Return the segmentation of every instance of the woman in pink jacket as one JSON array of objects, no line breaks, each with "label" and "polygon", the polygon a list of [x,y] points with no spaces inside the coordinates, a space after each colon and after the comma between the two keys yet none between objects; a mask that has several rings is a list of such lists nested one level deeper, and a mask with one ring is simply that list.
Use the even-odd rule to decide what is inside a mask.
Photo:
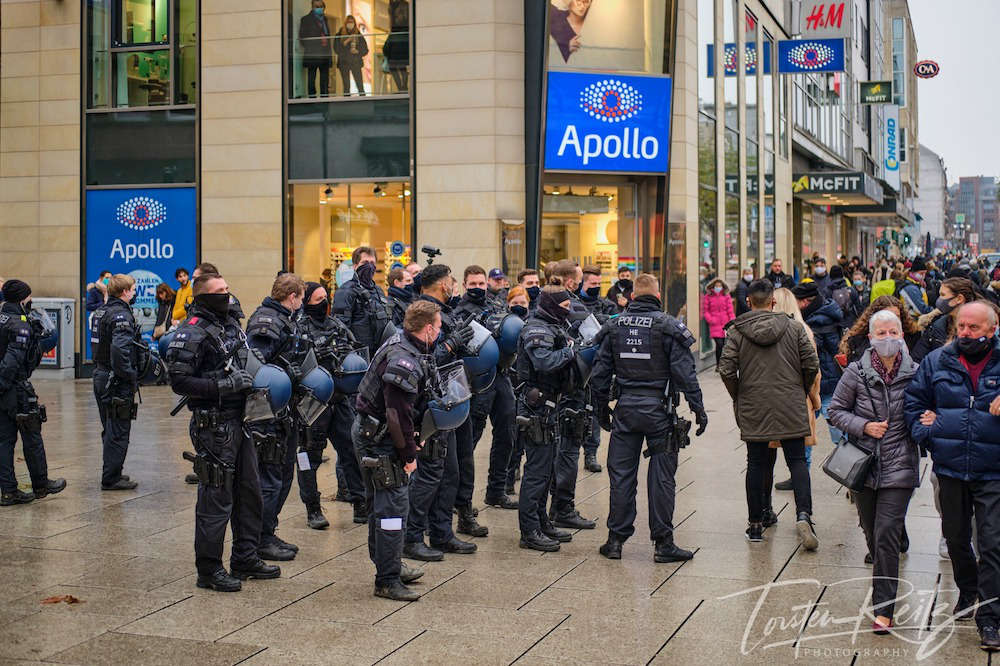
[{"label": "woman in pink jacket", "polygon": [[722,279],[716,278],[707,285],[705,294],[702,301],[702,315],[709,328],[709,333],[715,344],[716,369],[717,369],[725,341],[725,325],[735,318],[733,302],[727,285]]}]

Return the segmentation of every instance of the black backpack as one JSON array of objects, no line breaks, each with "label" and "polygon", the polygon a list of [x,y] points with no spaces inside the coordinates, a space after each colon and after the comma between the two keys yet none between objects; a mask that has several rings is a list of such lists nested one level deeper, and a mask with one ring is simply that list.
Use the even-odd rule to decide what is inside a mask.
[{"label": "black backpack", "polygon": [[844,286],[831,291],[831,299],[836,302],[841,309],[846,319],[854,314],[850,291],[851,287]]}]

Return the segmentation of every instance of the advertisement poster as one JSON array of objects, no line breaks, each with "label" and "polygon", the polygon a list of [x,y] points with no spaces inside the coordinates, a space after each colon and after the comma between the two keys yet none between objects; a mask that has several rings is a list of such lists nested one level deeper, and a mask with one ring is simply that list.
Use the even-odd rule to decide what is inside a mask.
[{"label": "advertisement poster", "polygon": [[778,42],[778,73],[839,72],[845,71],[845,39],[809,39],[807,40],[782,40]]},{"label": "advertisement poster", "polygon": [[549,69],[591,69],[633,71],[662,71],[664,45],[662,31],[666,16],[667,3],[660,0],[549,0]]},{"label": "advertisement poster", "polygon": [[898,193],[901,188],[901,181],[899,163],[899,107],[895,105],[884,105],[885,123],[883,135],[884,181]]},{"label": "advertisement poster", "polygon": [[[144,339],[150,339],[154,327],[157,307],[155,296],[156,287],[163,281],[176,290],[175,270],[180,267],[192,271],[196,261],[196,191],[194,187],[160,188],[92,190],[86,192],[86,245],[84,282],[93,282],[103,270],[131,275],[136,281],[137,294],[132,313],[142,329]],[[84,318],[85,334],[84,339],[85,359],[92,359],[90,344],[90,312]]]}]

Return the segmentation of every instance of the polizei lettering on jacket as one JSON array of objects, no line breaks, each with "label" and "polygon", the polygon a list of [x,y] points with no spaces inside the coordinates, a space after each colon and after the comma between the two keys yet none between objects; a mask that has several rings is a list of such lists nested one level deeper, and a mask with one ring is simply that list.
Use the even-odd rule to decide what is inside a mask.
[{"label": "polizei lettering on jacket", "polygon": [[618,158],[651,160],[658,156],[660,148],[658,139],[652,136],[640,137],[639,129],[626,127],[621,130],[621,134],[608,134],[604,136],[595,133],[585,134],[581,141],[575,125],[569,123],[565,130],[557,154],[560,158],[568,149],[573,151],[577,157],[582,158],[582,164],[587,165],[592,158],[601,157],[612,159]]},{"label": "polizei lettering on jacket", "polygon": [[174,248],[172,244],[162,242],[158,237],[140,244],[128,243],[123,243],[120,238],[113,241],[110,258],[122,258],[127,265],[134,259],[171,259],[174,255]]}]

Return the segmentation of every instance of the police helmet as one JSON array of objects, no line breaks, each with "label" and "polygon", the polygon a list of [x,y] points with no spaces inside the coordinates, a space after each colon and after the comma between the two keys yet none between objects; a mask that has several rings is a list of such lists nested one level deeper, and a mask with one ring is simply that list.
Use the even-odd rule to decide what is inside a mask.
[{"label": "police helmet", "polygon": [[165,358],[168,347],[171,341],[176,333],[177,329],[174,329],[167,332],[158,339],[157,344],[159,355],[161,358]]},{"label": "police helmet", "polygon": [[469,325],[474,329],[474,337],[466,347],[470,354],[461,358],[470,376],[484,374],[495,368],[499,360],[500,354],[498,345],[488,329],[477,322],[472,320]]},{"label": "police helmet", "polygon": [[512,313],[507,315],[502,319],[497,328],[496,335],[500,352],[502,356],[511,356],[516,354],[519,336],[524,326],[524,321],[517,315]]},{"label": "police helmet", "polygon": [[159,357],[153,353],[153,348],[144,341],[135,343],[138,347],[137,354],[137,363],[138,383],[141,385],[152,385],[157,383],[166,373],[165,367]]},{"label": "police helmet", "polygon": [[447,408],[443,403],[432,399],[428,404],[423,419],[420,436],[422,441],[439,431],[455,430],[463,424],[469,416],[471,404],[468,400]]},{"label": "police helmet", "polygon": [[473,375],[469,374],[469,384],[473,393],[481,393],[486,391],[491,387],[497,376],[497,366],[492,366],[485,372]]},{"label": "police helmet", "polygon": [[340,394],[352,394],[358,392],[362,380],[369,366],[369,362],[366,358],[364,353],[359,353],[367,350],[356,350],[347,354],[335,372],[335,391]]},{"label": "police helmet", "polygon": [[59,337],[58,329],[48,313],[42,310],[36,308],[31,310],[30,318],[41,326],[42,332],[39,342],[39,348],[43,353],[47,353],[55,349],[58,343]]},{"label": "police helmet", "polygon": [[262,364],[254,376],[253,389],[267,389],[271,408],[276,413],[286,407],[291,399],[292,391],[292,384],[291,380],[284,370],[275,364]]},{"label": "police helmet", "polygon": [[310,389],[315,397],[320,401],[324,403],[328,402],[334,393],[335,387],[335,382],[333,378],[327,370],[321,366],[317,366],[310,371],[301,381],[301,386]]}]

